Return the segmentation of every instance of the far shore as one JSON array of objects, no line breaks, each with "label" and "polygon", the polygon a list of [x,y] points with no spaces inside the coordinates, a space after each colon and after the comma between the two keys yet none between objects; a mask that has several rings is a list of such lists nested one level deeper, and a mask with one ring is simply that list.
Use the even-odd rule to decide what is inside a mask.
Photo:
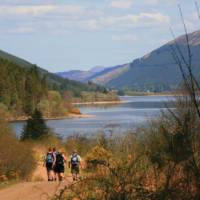
[{"label": "far shore", "polygon": [[153,93],[151,94],[147,94],[143,96],[175,96],[177,94],[169,93]]},{"label": "far shore", "polygon": [[[100,105],[114,105],[128,103],[132,102],[133,101],[125,100],[118,100],[116,101],[106,101],[88,102],[80,102],[72,103],[72,105],[76,106],[83,105],[87,106]],[[69,114],[65,116],[51,117],[44,117],[44,120],[55,120],[70,119],[87,118],[93,118],[97,117],[95,115],[85,114],[80,113],[80,114],[69,113]],[[127,96],[133,97],[142,96],[175,96],[175,94],[169,93],[150,93],[146,93],[142,95],[124,95]],[[29,117],[25,116],[21,116],[21,117],[9,119],[6,121],[11,122],[22,122],[26,121]]]},{"label": "far shore", "polygon": [[126,94],[123,96],[132,96],[130,97],[139,96],[174,96],[178,94],[172,93],[136,93],[134,94]]},{"label": "far shore", "polygon": [[[111,105],[119,104],[128,103],[132,101],[124,100],[119,100],[117,101],[105,101],[89,102],[76,102],[71,104],[76,106],[77,105],[106,105],[110,104]],[[175,94],[171,93],[143,93],[145,94],[129,95],[124,95],[124,97],[135,97],[139,96],[137,97],[142,96],[175,96]],[[121,97],[123,97],[122,95]]]},{"label": "far shore", "polygon": [[117,100],[119,101],[105,101],[91,102],[86,102],[72,103],[72,105],[98,105],[113,104],[119,104],[123,102],[124,101]]},{"label": "far shore", "polygon": [[[66,116],[52,117],[44,117],[44,120],[56,120],[69,119],[84,118],[92,118],[96,117],[95,115],[83,114],[73,114],[71,113]],[[11,119],[7,121],[9,122],[23,122],[25,121],[30,117],[24,116],[20,117],[19,117],[15,119]]]}]

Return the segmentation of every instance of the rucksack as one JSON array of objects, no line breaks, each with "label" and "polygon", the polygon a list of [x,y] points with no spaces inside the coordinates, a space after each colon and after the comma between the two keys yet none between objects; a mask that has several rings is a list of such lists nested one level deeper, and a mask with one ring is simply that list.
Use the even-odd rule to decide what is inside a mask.
[{"label": "rucksack", "polygon": [[61,153],[57,153],[56,156],[56,165],[64,165],[64,159]]},{"label": "rucksack", "polygon": [[79,161],[78,155],[76,154],[74,155],[72,155],[71,160],[71,164],[74,165],[78,165]]},{"label": "rucksack", "polygon": [[54,160],[53,155],[52,153],[47,153],[46,159],[46,163],[53,163]]}]

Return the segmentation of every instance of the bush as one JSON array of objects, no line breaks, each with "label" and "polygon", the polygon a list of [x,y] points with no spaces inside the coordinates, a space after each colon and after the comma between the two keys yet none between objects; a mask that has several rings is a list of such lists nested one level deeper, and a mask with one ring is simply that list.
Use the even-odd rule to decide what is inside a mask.
[{"label": "bush", "polygon": [[0,150],[1,148],[0,155],[0,178],[2,181],[5,180],[21,179],[25,179],[29,178],[32,172],[36,165],[35,159],[32,151],[30,148],[30,146],[23,143],[19,141],[18,140],[9,128],[8,125],[2,117],[2,115],[0,115]]},{"label": "bush", "polygon": [[96,139],[94,139],[90,138],[90,139],[84,136],[79,135],[76,135],[68,137],[64,143],[65,148],[68,153],[70,154],[74,151],[72,150],[77,150],[78,152],[81,156],[85,156],[86,153],[93,147],[97,144]]},{"label": "bush", "polygon": [[85,159],[87,166],[88,169],[96,169],[99,164],[103,164],[104,165],[109,164],[109,162],[112,156],[112,153],[109,151],[100,146],[96,146],[94,147],[86,154]]}]

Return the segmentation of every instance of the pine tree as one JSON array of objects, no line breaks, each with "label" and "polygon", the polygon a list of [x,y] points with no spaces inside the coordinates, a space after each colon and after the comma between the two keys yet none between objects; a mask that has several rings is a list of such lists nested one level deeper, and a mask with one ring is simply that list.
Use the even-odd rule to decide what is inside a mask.
[{"label": "pine tree", "polygon": [[23,129],[22,135],[21,136],[21,140],[31,139],[33,140],[37,140],[42,138],[48,135],[49,131],[49,129],[46,124],[43,118],[42,114],[39,110],[35,109],[34,113],[30,116],[32,117],[28,119]]}]

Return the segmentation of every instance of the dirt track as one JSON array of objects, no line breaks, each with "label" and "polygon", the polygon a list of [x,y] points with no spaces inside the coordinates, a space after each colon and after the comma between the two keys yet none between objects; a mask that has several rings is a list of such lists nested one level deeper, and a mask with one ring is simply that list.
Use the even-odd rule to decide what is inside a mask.
[{"label": "dirt track", "polygon": [[26,182],[17,184],[5,189],[0,190],[0,199],[3,200],[46,200],[53,196],[53,195],[66,185],[70,184],[72,182],[70,177],[68,179],[64,181],[60,184],[55,182],[49,182],[45,181],[41,182]]},{"label": "dirt track", "polygon": [[[39,159],[37,167],[34,172],[32,176],[31,182],[24,182],[10,186],[10,187],[0,190],[0,200],[48,200],[57,192],[65,186],[70,184],[72,181],[70,174],[66,177],[65,181],[61,182],[61,184],[58,183],[60,182],[50,182],[46,181],[47,179],[46,169],[47,168],[43,167],[43,163],[42,159],[41,159]],[[40,153],[40,149],[36,149],[36,154],[38,154],[40,158],[42,158],[41,154],[42,155],[43,155],[42,150]]]}]

